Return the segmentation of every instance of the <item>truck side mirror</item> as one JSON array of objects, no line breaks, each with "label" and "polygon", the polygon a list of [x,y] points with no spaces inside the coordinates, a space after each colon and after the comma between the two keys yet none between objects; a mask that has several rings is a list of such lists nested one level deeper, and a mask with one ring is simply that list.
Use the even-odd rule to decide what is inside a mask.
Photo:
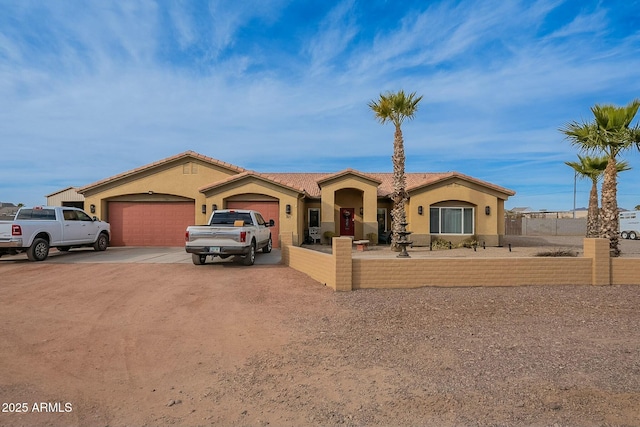
[{"label": "truck side mirror", "polygon": [[273,227],[275,224],[274,220],[272,219],[270,219],[269,222],[269,227]]}]

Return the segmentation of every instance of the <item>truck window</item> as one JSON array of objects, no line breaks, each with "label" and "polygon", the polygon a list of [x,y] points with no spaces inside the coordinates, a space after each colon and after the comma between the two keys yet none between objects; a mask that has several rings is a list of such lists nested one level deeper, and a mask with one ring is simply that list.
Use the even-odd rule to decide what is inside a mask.
[{"label": "truck window", "polygon": [[79,220],[84,221],[93,221],[91,217],[89,215],[82,211],[75,211],[77,216]]},{"label": "truck window", "polygon": [[236,220],[242,220],[247,225],[253,225],[250,213],[228,212],[216,212],[213,216],[211,221],[211,225],[228,225],[232,226]]},{"label": "truck window", "polygon": [[254,215],[256,216],[256,220],[259,226],[260,225],[266,225],[266,223],[261,214],[257,213]]},{"label": "truck window", "polygon": [[18,220],[56,220],[55,210],[51,209],[21,209],[15,219]]},{"label": "truck window", "polygon": [[63,210],[63,216],[65,221],[74,221],[78,220],[77,215],[76,217],[76,212],[72,210]]}]

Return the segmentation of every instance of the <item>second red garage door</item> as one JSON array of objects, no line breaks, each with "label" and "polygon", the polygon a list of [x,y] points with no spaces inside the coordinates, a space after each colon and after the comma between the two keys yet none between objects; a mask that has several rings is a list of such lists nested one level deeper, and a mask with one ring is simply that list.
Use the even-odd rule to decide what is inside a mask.
[{"label": "second red garage door", "polygon": [[275,226],[271,228],[273,247],[279,247],[279,202],[263,201],[227,201],[227,209],[245,209],[259,211],[267,223],[271,219],[275,221]]}]

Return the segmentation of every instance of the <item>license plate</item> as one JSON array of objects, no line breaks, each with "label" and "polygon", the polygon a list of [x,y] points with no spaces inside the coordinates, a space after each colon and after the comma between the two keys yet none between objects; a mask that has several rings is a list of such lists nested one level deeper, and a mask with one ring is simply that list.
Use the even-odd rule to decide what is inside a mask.
[{"label": "license plate", "polygon": [[210,252],[213,253],[220,253],[220,247],[210,247]]}]

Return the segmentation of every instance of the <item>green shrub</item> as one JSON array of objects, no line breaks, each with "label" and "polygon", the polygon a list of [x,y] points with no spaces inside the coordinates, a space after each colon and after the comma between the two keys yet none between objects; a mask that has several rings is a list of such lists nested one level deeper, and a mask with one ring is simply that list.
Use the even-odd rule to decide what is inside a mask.
[{"label": "green shrub", "polygon": [[368,233],[366,236],[369,241],[371,245],[376,245],[378,242],[378,237],[377,233]]}]

